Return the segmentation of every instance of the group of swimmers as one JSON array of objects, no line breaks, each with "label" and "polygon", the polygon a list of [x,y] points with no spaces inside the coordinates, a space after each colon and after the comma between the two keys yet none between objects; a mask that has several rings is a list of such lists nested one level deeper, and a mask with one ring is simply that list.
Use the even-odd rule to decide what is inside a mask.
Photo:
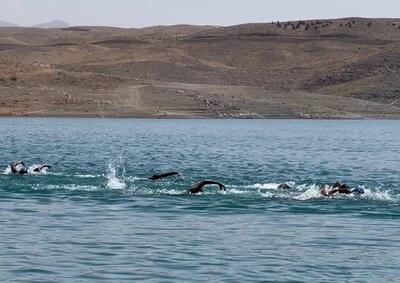
[{"label": "group of swimmers", "polygon": [[[361,195],[365,193],[364,187],[360,186],[352,190],[348,185],[340,182],[337,182],[331,186],[327,185],[321,187],[320,190],[321,195],[326,196],[331,196],[337,194],[348,194]],[[218,185],[221,192],[222,191],[226,191],[226,187],[221,183],[216,181],[206,180],[198,183],[191,187],[187,192],[193,194],[204,192],[203,188],[208,185]],[[152,181],[156,181],[173,176],[179,176],[183,175],[179,172],[171,172],[167,173],[154,175],[148,179]],[[289,183],[279,184],[278,189],[281,190],[287,190],[294,189],[294,185]]]},{"label": "group of swimmers", "polygon": [[[23,161],[18,161],[10,164],[11,173],[14,175],[25,175],[31,172],[36,173],[42,173],[46,172],[51,169],[51,165],[45,164],[36,165],[31,168],[27,167]],[[198,183],[191,187],[187,192],[193,194],[197,194],[203,192],[203,188],[207,185],[218,185],[221,191],[226,191],[226,187],[220,182],[212,181],[205,180]],[[167,178],[173,176],[179,176],[183,175],[179,172],[171,172],[167,173],[154,175],[148,179],[151,181],[155,181]]]},{"label": "group of swimmers", "polygon": [[[326,196],[331,196],[337,194],[347,194],[362,195],[366,192],[363,186],[359,186],[354,189],[352,189],[346,184],[339,182],[335,182],[332,186],[328,185],[325,185],[320,187],[320,191],[321,195]],[[294,185],[289,183],[279,184],[278,189],[288,190],[286,189],[294,189]]]},{"label": "group of swimmers", "polygon": [[[27,167],[23,161],[18,161],[10,164],[11,172],[12,174],[19,175],[25,175],[30,173],[29,167]],[[35,165],[31,168],[31,172],[38,173],[48,172],[46,171],[50,169],[51,169],[51,165],[45,164],[41,164],[39,165]]]},{"label": "group of swimmers", "polygon": [[[331,196],[337,194],[348,194],[361,195],[365,193],[364,188],[360,186],[352,190],[348,185],[340,182],[337,182],[331,186],[327,185],[321,187],[320,190],[321,195],[326,196]],[[51,169],[51,165],[46,164],[34,165],[29,171],[29,167],[27,167],[23,161],[10,163],[11,173],[17,175],[24,175],[29,174],[30,171],[36,173],[40,173],[47,172],[47,170]],[[208,180],[204,180],[197,183],[187,190],[187,193],[194,194],[202,193],[204,191],[204,187],[210,185],[217,185],[220,191],[226,191],[226,186],[220,182],[216,181]],[[173,172],[163,173],[154,175],[149,178],[150,181],[158,181],[169,177],[176,176],[183,176],[180,172],[175,171]],[[294,189],[294,185],[290,183],[279,184],[278,189],[281,190],[287,190]]]},{"label": "group of swimmers", "polygon": [[[205,180],[200,182],[199,182],[191,187],[191,188],[187,190],[187,193],[194,194],[202,193],[204,191],[203,188],[208,185],[215,185],[219,186],[220,191],[226,191],[226,189],[225,185],[220,182],[209,180]],[[179,172],[167,172],[169,173],[158,174],[154,175],[149,178],[150,181],[157,181],[173,176],[181,176],[183,175]]]}]

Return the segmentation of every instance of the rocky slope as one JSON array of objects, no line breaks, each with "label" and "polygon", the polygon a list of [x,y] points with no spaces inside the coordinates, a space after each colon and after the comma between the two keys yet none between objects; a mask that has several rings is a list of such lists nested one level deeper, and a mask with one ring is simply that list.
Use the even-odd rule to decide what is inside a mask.
[{"label": "rocky slope", "polygon": [[400,19],[375,19],[349,18],[333,20],[319,20],[261,24],[248,24],[229,27],[197,26],[186,25],[153,27],[141,29],[124,29],[109,27],[70,27],[58,29],[23,28],[0,28],[0,114],[6,116],[23,115],[46,116],[108,116],[139,117],[200,117],[279,118],[400,118]]}]

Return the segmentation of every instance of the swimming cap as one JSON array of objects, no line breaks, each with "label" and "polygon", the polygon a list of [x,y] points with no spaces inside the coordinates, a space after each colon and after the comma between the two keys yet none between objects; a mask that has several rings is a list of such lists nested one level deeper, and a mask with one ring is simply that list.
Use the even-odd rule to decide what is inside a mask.
[{"label": "swimming cap", "polygon": [[361,195],[365,193],[365,188],[363,186],[359,186],[353,190],[352,193],[354,194]]}]

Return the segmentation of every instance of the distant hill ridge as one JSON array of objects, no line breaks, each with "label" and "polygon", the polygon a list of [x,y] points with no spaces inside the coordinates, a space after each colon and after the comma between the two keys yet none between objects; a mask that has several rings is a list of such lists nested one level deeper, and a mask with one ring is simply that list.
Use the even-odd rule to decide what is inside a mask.
[{"label": "distant hill ridge", "polygon": [[12,23],[1,21],[0,22],[0,27],[16,27],[19,26]]},{"label": "distant hill ridge", "polygon": [[160,26],[137,29],[109,27],[70,27],[48,29],[32,28],[0,28],[0,115],[53,115],[57,116],[82,115],[124,116],[131,117],[216,117],[257,118],[261,117],[310,118],[400,118],[400,19],[345,18],[245,24],[227,27],[197,26],[186,25]]},{"label": "distant hill ridge", "polygon": [[47,28],[65,28],[69,27],[69,24],[63,21],[59,20],[55,20],[53,21],[44,23],[36,25],[33,26],[33,27],[49,29]]},{"label": "distant hill ridge", "polygon": [[[32,27],[41,28],[47,29],[52,28],[68,28],[69,26],[69,24],[63,21],[59,20],[54,20],[54,21],[43,23],[31,26],[28,27]],[[0,27],[22,27],[16,24],[3,21],[0,21]]]}]

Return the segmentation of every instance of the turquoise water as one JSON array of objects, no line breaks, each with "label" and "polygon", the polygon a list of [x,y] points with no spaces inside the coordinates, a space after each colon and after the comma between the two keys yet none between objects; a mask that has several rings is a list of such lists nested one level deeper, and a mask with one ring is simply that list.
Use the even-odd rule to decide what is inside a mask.
[{"label": "turquoise water", "polygon": [[[23,160],[30,165],[47,162],[55,166],[49,174],[26,176],[0,176],[0,282],[131,282],[135,281],[168,282],[399,282],[400,232],[400,121],[198,120],[38,119],[4,119],[0,121],[1,152],[0,161],[4,170],[10,161]],[[320,197],[317,186],[339,180],[345,181],[352,187],[366,185],[366,195],[360,196]],[[202,179],[216,179],[227,184],[227,193],[211,188],[201,195],[185,195],[184,190]],[[152,183],[146,180],[151,174],[178,169],[185,176]],[[293,191],[278,191],[277,184],[290,181],[297,183]]]}]

